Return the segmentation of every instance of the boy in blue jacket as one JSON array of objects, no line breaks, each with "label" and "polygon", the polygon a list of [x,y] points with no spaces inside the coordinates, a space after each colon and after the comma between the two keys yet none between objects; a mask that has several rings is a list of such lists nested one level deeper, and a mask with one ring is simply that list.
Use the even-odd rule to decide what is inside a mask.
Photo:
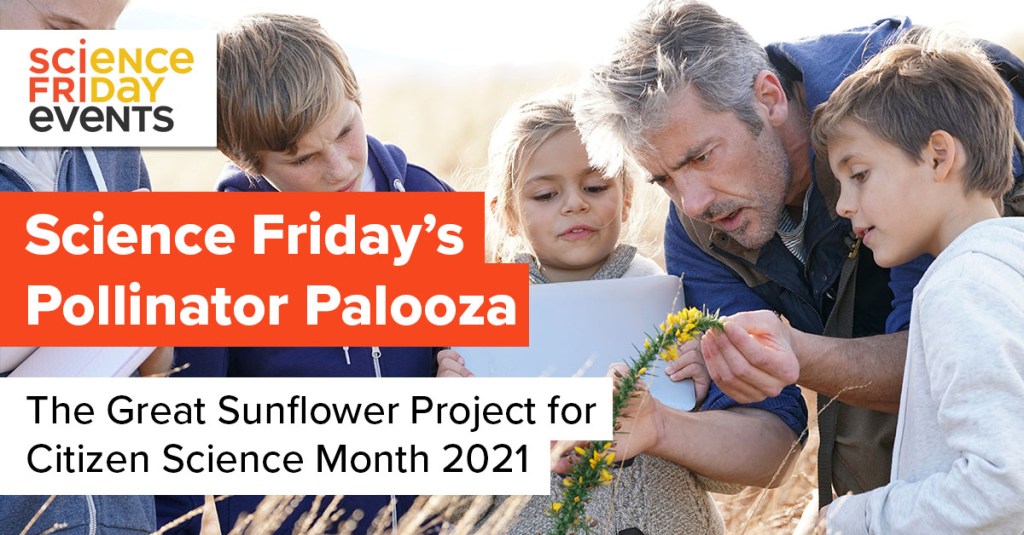
[{"label": "boy in blue jacket", "polygon": [[[220,178],[219,191],[282,191],[363,192],[452,191],[451,187],[421,167],[409,164],[400,148],[384,144],[365,134],[361,112],[359,87],[346,55],[314,19],[299,16],[268,14],[245,17],[235,28],[220,33],[218,56],[218,148],[232,160]],[[215,347],[211,348],[178,348],[175,353],[175,365],[189,364],[178,376],[288,377],[426,377],[435,375],[434,348],[356,347]],[[346,496],[338,505],[348,513],[360,509],[364,514],[353,533],[365,533],[379,510],[394,503],[392,523],[411,506],[414,496]],[[241,514],[254,511],[264,496],[232,496],[216,504],[222,529],[227,533]],[[161,524],[169,523],[203,503],[203,496],[158,496],[157,511]],[[307,496],[277,530],[289,534],[301,514],[310,510],[314,499]],[[171,533],[199,533],[199,517],[178,525]]]}]

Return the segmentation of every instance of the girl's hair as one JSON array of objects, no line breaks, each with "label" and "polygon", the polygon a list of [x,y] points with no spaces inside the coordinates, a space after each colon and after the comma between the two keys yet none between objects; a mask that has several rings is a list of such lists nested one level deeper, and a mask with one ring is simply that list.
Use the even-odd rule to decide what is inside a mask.
[{"label": "girl's hair", "polygon": [[[489,209],[488,240],[491,262],[512,262],[517,253],[532,250],[523,237],[520,222],[519,192],[522,186],[522,173],[539,147],[556,134],[568,130],[578,132],[572,113],[574,94],[569,88],[561,88],[520,102],[514,105],[497,124],[492,134],[488,152],[487,181],[487,196]],[[611,179],[621,179],[625,204],[627,208],[633,195],[633,178],[631,169],[624,169]],[[628,225],[623,228],[623,235],[627,234]]]}]

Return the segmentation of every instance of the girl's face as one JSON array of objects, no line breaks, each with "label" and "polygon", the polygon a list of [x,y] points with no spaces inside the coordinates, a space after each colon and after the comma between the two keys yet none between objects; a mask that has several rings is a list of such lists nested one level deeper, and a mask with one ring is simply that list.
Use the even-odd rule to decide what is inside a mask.
[{"label": "girl's face", "polygon": [[564,130],[552,136],[537,149],[523,170],[518,196],[519,216],[518,226],[535,253],[547,279],[552,282],[586,280],[598,270],[618,244],[622,223],[627,219],[627,208],[621,179],[605,179],[602,173],[590,166],[585,149],[578,134],[572,130]]}]

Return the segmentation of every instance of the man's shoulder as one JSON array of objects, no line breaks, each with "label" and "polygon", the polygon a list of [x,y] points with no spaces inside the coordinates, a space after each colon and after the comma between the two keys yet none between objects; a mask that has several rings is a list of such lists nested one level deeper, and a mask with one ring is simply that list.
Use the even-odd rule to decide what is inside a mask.
[{"label": "man's shoulder", "polygon": [[812,109],[818,104],[825,101],[838,84],[863,63],[892,43],[896,36],[910,28],[912,24],[908,17],[882,19],[872,24],[854,28],[841,32],[814,36],[793,41],[772,43],[765,47],[770,61],[782,77],[791,82],[802,81],[805,87],[808,108]]}]

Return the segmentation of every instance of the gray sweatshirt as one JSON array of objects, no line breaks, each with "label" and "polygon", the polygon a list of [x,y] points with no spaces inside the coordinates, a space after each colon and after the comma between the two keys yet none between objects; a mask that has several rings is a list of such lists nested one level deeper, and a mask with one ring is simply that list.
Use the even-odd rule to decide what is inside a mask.
[{"label": "gray sweatshirt", "polygon": [[1012,217],[984,221],[969,228],[952,242],[932,264],[915,289],[890,485],[863,494],[838,498],[828,510],[828,534],[955,533],[1024,533],[1024,384],[1024,218]]}]

